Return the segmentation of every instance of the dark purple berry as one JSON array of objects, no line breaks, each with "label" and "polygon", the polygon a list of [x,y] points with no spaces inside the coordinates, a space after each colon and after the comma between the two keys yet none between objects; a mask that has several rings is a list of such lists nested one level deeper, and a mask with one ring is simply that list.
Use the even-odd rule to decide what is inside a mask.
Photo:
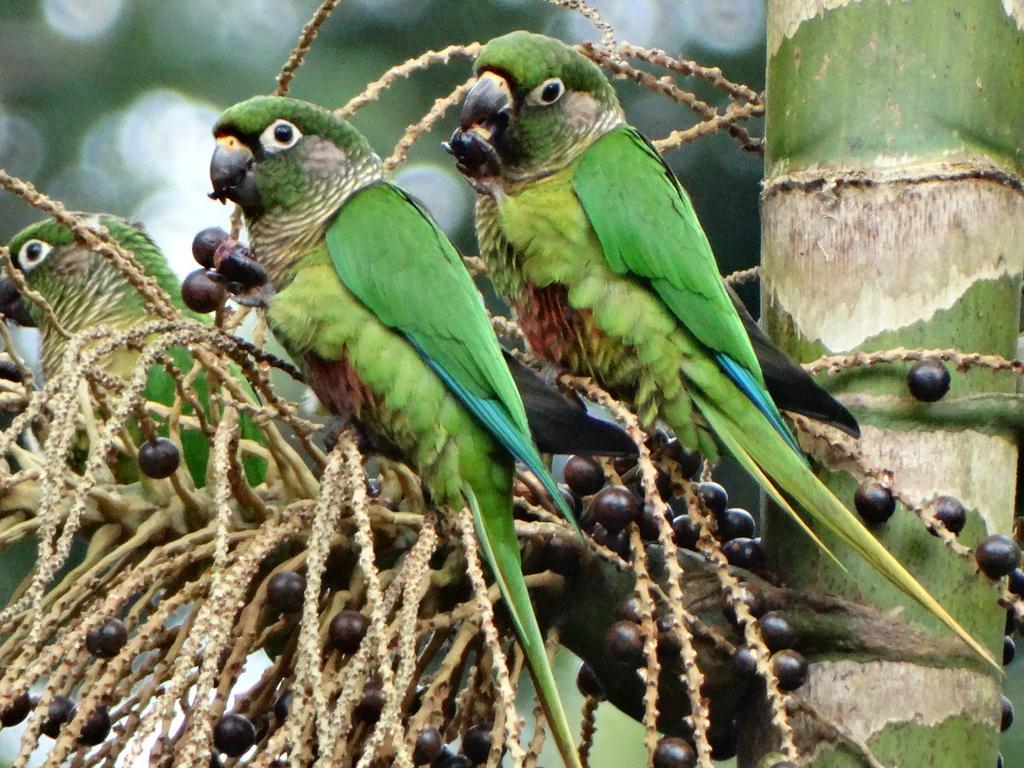
[{"label": "dark purple berry", "polygon": [[729,508],[716,517],[718,539],[719,537],[723,542],[738,538],[753,538],[756,531],[756,526],[753,516],[745,510],[737,508]]},{"label": "dark purple berry", "polygon": [[1004,636],[1003,653],[1003,665],[1006,666],[1013,662],[1015,656],[1015,644],[1011,637],[1007,636]]},{"label": "dark purple berry", "polygon": [[274,715],[279,724],[283,724],[288,715],[294,695],[291,690],[285,690],[276,700],[274,706]]},{"label": "dark purple berry", "polygon": [[764,553],[758,541],[750,538],[735,538],[722,544],[722,551],[730,565],[747,570],[754,571],[762,569],[765,563]]},{"label": "dark purple berry", "polygon": [[[431,763],[431,768],[445,768],[450,760],[454,759],[456,755],[447,745],[443,745],[440,750],[438,755]],[[468,762],[461,754],[459,757]]]},{"label": "dark purple berry", "polygon": [[[743,590],[740,599],[752,616],[756,618],[765,612],[763,603],[760,597],[755,593],[749,590]],[[739,627],[739,623],[734,609],[732,605],[727,602],[722,605],[722,613],[731,625]]]},{"label": "dark purple berry", "polygon": [[979,542],[975,551],[975,559],[982,572],[990,578],[997,579],[1010,574],[1020,565],[1021,551],[1018,545],[1010,537],[1000,534],[996,534],[988,537]]},{"label": "dark purple berry", "polygon": [[616,606],[615,613],[615,619],[620,620],[629,621],[638,625],[642,622],[642,611],[639,598],[635,594],[625,598]]},{"label": "dark purple berry", "polygon": [[110,733],[111,723],[108,707],[100,705],[90,713],[82,727],[81,732],[77,739],[79,743],[89,746],[95,746],[101,744]]},{"label": "dark purple berry", "polygon": [[659,513],[655,511],[653,505],[648,504],[644,504],[637,523],[642,539],[646,541],[654,541],[658,540],[660,533],[657,517]]},{"label": "dark purple berry", "polygon": [[608,535],[608,539],[605,545],[627,562],[632,560],[632,553],[630,536],[628,530],[622,530]]},{"label": "dark purple berry", "polygon": [[105,659],[109,659],[115,657],[127,643],[128,635],[125,625],[119,620],[115,618],[109,618],[97,627],[90,629],[87,633],[85,643],[87,650],[94,656]]},{"label": "dark purple berry", "polygon": [[802,654],[790,649],[779,651],[772,656],[771,660],[772,670],[777,680],[779,688],[784,691],[791,691],[797,689],[806,682],[808,674],[808,665]]},{"label": "dark purple berry", "polygon": [[696,486],[696,492],[708,511],[717,516],[723,513],[728,506],[728,495],[724,487],[717,483],[711,481],[700,483]]},{"label": "dark purple berry", "polygon": [[687,514],[676,516],[672,521],[673,538],[677,546],[687,549],[696,549],[700,534],[700,529],[698,524],[691,518]]},{"label": "dark purple berry", "polygon": [[590,533],[591,537],[595,543],[603,547],[610,549],[624,559],[629,560],[631,557],[630,542],[629,533],[625,530],[621,530],[611,534],[601,523],[595,523]]},{"label": "dark purple berry", "polygon": [[612,465],[616,473],[622,478],[635,470],[637,464],[637,460],[636,456],[620,456],[612,459]]},{"label": "dark purple berry", "polygon": [[178,468],[180,461],[180,452],[177,446],[167,438],[157,436],[154,440],[143,442],[138,451],[138,465],[142,473],[151,478],[159,479],[169,477]]},{"label": "dark purple berry", "polygon": [[735,719],[728,723],[726,727],[721,729],[712,728],[707,736],[712,749],[712,758],[717,761],[728,760],[736,755],[737,747],[737,733]]},{"label": "dark purple berry", "polygon": [[423,765],[431,763],[440,755],[443,744],[442,737],[437,727],[423,727],[418,732],[413,751],[413,765]]},{"label": "dark purple berry", "polygon": [[[655,478],[655,487],[660,497],[664,500],[670,500],[673,496],[673,486],[671,478],[668,474],[658,468]],[[639,495],[643,496],[642,491]]]},{"label": "dark purple berry", "polygon": [[580,551],[576,541],[557,536],[552,536],[545,542],[543,552],[543,560],[545,569],[562,575],[569,576],[577,572],[580,564]]},{"label": "dark purple berry", "polygon": [[771,611],[758,619],[758,626],[766,646],[773,652],[792,648],[796,645],[797,637],[795,630],[785,614],[779,611]]},{"label": "dark purple berry", "polygon": [[229,238],[229,233],[218,227],[209,227],[197,233],[192,242],[192,254],[196,262],[207,269],[213,268],[215,251],[220,244]]},{"label": "dark purple berry", "polygon": [[342,610],[332,620],[329,627],[329,634],[331,642],[334,648],[343,653],[350,654],[358,650],[370,623],[368,618],[358,611],[352,610]]},{"label": "dark purple berry", "polygon": [[357,719],[369,725],[375,724],[380,718],[385,702],[384,694],[380,685],[370,682],[365,685],[361,698],[352,712]]},{"label": "dark purple berry", "polygon": [[40,727],[41,733],[52,738],[57,739],[61,727],[73,719],[77,708],[74,702],[66,696],[56,695],[49,703],[46,716]]},{"label": "dark purple berry", "polygon": [[227,297],[223,284],[213,281],[205,269],[198,269],[188,274],[181,286],[181,297],[186,306],[195,312],[202,314],[207,314],[218,309]]},{"label": "dark purple berry", "polygon": [[644,643],[642,633],[637,625],[629,621],[617,621],[610,626],[605,635],[604,648],[606,657],[611,661],[636,669],[644,663]]},{"label": "dark purple berry", "polygon": [[668,616],[663,616],[657,620],[657,629],[658,629],[656,650],[660,660],[665,660],[676,657],[681,653],[682,645],[675,628],[673,621]]},{"label": "dark purple berry", "polygon": [[591,697],[599,699],[603,699],[605,695],[603,686],[592,666],[585,662],[579,668],[576,680],[577,686],[580,692],[585,696]]},{"label": "dark purple berry", "polygon": [[659,453],[678,463],[681,475],[687,479],[693,479],[702,468],[703,458],[700,453],[686,448],[675,437],[666,442]]},{"label": "dark purple berry", "polygon": [[640,510],[640,503],[638,497],[626,488],[618,486],[612,486],[603,490],[595,496],[591,503],[591,507],[596,521],[605,527],[609,533],[616,533],[624,529],[631,522],[639,518]]},{"label": "dark purple berry", "polygon": [[738,675],[744,678],[753,678],[757,673],[757,660],[755,655],[747,646],[740,646],[734,652],[732,656],[733,665],[735,670]]},{"label": "dark purple berry", "polygon": [[0,726],[5,727],[10,727],[18,724],[25,720],[30,712],[35,703],[27,691],[16,696],[0,714]]},{"label": "dark purple berry", "polygon": [[936,500],[934,516],[948,530],[954,534],[959,534],[963,529],[966,523],[966,511],[962,503],[954,497],[943,495]]},{"label": "dark purple berry", "polygon": [[479,724],[471,727],[466,731],[462,738],[461,752],[474,764],[482,764],[486,762],[491,748],[491,727]]},{"label": "dark purple berry", "polygon": [[214,726],[213,733],[213,739],[214,745],[218,751],[230,757],[238,757],[250,749],[256,743],[256,732],[255,727],[248,717],[234,713],[229,713],[221,717]]},{"label": "dark purple berry", "polygon": [[581,496],[588,496],[598,492],[604,485],[606,479],[604,470],[599,462],[593,458],[582,456],[572,456],[567,461],[563,470],[563,475],[565,482],[573,492]]},{"label": "dark purple berry", "polygon": [[1008,584],[1010,592],[1018,596],[1024,596],[1024,571],[1017,567],[1009,576]]},{"label": "dark purple berry", "polygon": [[0,379],[15,382],[21,382],[23,379],[23,373],[20,367],[11,360],[4,359],[0,359]]},{"label": "dark purple berry", "polygon": [[1014,718],[1014,708],[1012,702],[1004,695],[1001,700],[1001,719],[1000,728],[1001,732],[1004,732],[1012,726]]},{"label": "dark purple berry", "polygon": [[880,524],[885,522],[891,517],[895,510],[895,500],[890,489],[878,483],[868,482],[858,487],[854,497],[855,507],[859,515],[867,522],[873,524]]},{"label": "dark purple berry", "polygon": [[267,584],[267,598],[270,606],[276,613],[293,613],[301,610],[303,605],[306,586],[306,578],[295,571],[283,571],[273,575]]},{"label": "dark purple berry", "polygon": [[907,377],[907,385],[912,395],[918,400],[925,402],[934,402],[939,400],[949,391],[951,379],[949,371],[941,361],[932,359],[919,361],[913,364],[909,370]]},{"label": "dark purple berry", "polygon": [[653,757],[653,768],[694,768],[696,764],[696,753],[691,745],[685,740],[675,737],[663,737],[657,744]]}]

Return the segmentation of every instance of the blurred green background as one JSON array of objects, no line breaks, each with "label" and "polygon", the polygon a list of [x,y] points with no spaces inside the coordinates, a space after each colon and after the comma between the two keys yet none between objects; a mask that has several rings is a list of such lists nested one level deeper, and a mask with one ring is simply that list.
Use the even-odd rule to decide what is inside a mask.
[{"label": "blurred green background", "polygon": [[[211,125],[221,109],[250,95],[272,91],[277,72],[318,0],[0,0],[0,167],[26,178],[73,209],[111,212],[143,221],[182,276],[194,268],[188,248],[195,231],[226,222],[229,210],[207,199]],[[541,0],[342,0],[292,85],[291,95],[334,107],[344,103],[387,68],[431,48],[489,38],[522,27],[574,42],[598,37],[586,19]],[[765,0],[597,0],[593,3],[616,28],[620,38],[721,67],[730,78],[763,88]],[[759,249],[758,192],[762,169],[760,158],[743,152],[729,135],[718,134],[673,152],[668,158],[690,193],[724,273],[756,263]],[[414,147],[397,180],[421,198],[458,246],[475,253],[471,219],[472,194],[439,146],[454,127],[454,112]],[[469,62],[459,61],[446,68],[437,67],[398,84],[353,119],[382,156],[389,154],[406,127],[471,73]],[[628,81],[618,84],[630,120],[653,138],[696,122],[690,111]],[[599,767],[644,764],[641,728],[603,705],[592,764]],[[39,217],[18,198],[0,192],[0,242]],[[569,709],[580,711],[574,681],[576,662],[563,654],[559,672],[570,694]],[[1007,766],[1017,765],[1023,746],[1012,729],[1006,741]],[[690,83],[706,101],[722,107],[725,97],[699,83]],[[1009,687],[1024,700],[1024,679],[1011,665]],[[0,758],[10,756],[16,734],[0,732]],[[32,331],[18,333],[18,344],[31,352],[35,341]],[[756,303],[756,287],[746,286],[743,298]],[[749,489],[733,501],[755,503]],[[756,136],[764,130],[758,121],[749,126]]]}]

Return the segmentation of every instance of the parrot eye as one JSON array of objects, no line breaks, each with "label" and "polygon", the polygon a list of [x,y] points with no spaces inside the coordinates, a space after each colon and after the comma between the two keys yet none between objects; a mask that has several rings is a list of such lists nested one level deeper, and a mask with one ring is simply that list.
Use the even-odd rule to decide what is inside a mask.
[{"label": "parrot eye", "polygon": [[25,243],[18,253],[17,258],[18,266],[25,271],[29,271],[33,269],[43,262],[52,250],[52,246],[40,240],[34,239]]},{"label": "parrot eye", "polygon": [[261,143],[264,149],[271,152],[281,151],[293,147],[302,137],[302,133],[295,125],[284,119],[278,119],[266,128],[260,138]]},{"label": "parrot eye", "polygon": [[527,98],[528,102],[535,105],[549,105],[555,103],[561,98],[565,91],[565,87],[561,79],[556,77],[546,80],[531,91]]}]

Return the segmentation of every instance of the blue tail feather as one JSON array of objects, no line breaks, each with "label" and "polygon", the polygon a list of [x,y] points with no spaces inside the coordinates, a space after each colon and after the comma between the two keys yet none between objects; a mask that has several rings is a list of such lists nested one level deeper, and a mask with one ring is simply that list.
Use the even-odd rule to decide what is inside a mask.
[{"label": "blue tail feather", "polygon": [[724,353],[715,353],[715,359],[721,368],[737,386],[754,404],[761,411],[784,440],[797,454],[804,458],[803,453],[795,437],[783,419],[778,409],[770,396],[748,371]]}]

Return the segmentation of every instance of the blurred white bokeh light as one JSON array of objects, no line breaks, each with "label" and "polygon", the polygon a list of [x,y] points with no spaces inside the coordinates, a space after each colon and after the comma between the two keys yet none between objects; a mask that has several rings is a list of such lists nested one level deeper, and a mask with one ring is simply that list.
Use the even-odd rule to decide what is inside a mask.
[{"label": "blurred white bokeh light", "polygon": [[[746,52],[764,40],[765,31],[765,0],[594,0],[591,4],[615,28],[617,39],[643,46],[663,48],[677,55],[693,43],[708,50],[729,54]],[[566,10],[551,17],[548,29],[552,34],[568,41],[588,40],[597,42],[601,35],[590,22],[579,14]],[[495,0],[504,4],[518,4],[521,0]]]},{"label": "blurred white bokeh light", "polygon": [[680,27],[693,42],[708,50],[728,54],[742,53],[761,43],[765,35],[765,0],[687,0],[678,6],[682,19]]},{"label": "blurred white bokeh light", "polygon": [[43,11],[46,21],[53,30],[64,37],[81,41],[92,40],[101,36],[113,27],[122,10],[123,0],[43,0]]},{"label": "blurred white bokeh light", "polygon": [[125,112],[117,125],[117,141],[124,172],[129,179],[148,182],[151,194],[133,209],[132,216],[144,225],[164,252],[176,272],[182,276],[197,268],[191,257],[190,244],[196,232],[208,226],[228,224],[230,210],[209,199],[209,161],[214,146],[211,131],[219,112],[210,106],[202,105],[172,91],[158,90],[142,95]]},{"label": "blurred white bokeh light", "polygon": [[44,142],[41,134],[28,120],[7,112],[0,105],[0,167],[17,176],[32,177],[40,167],[43,157]]},{"label": "blurred white bokeh light", "polygon": [[216,60],[235,67],[243,67],[281,56],[295,43],[297,31],[302,27],[307,10],[304,4],[286,0],[177,0],[164,3],[150,19],[155,41],[163,54],[176,60],[185,57],[192,60]]},{"label": "blurred white bokeh light", "polygon": [[208,199],[210,188],[208,168],[214,145],[211,130],[219,112],[211,106],[202,104],[174,91],[157,89],[141,94],[124,111],[103,116],[87,132],[83,140],[79,163],[65,170],[54,183],[53,191],[76,208],[122,212],[144,225],[164,252],[176,272],[183,276],[196,268],[190,253],[190,243],[196,232],[208,226],[228,224],[230,209]]},{"label": "blurred white bokeh light", "polygon": [[[662,24],[663,9],[676,5],[678,0],[671,2],[664,0],[630,0],[626,2],[610,2],[606,1],[592,3],[603,18],[615,28],[617,38],[621,41],[628,41],[640,45],[652,45],[652,39]],[[579,40],[600,41],[601,34],[592,23],[581,15],[566,9],[559,12],[551,30],[552,34],[565,40],[574,42]]]},{"label": "blurred white bokeh light", "polygon": [[419,19],[427,9],[428,3],[407,2],[409,0],[348,0],[353,11],[357,10],[372,16],[379,22],[391,22],[397,25],[406,25]]},{"label": "blurred white bokeh light", "polygon": [[469,186],[454,172],[435,164],[424,163],[401,166],[394,178],[394,182],[420,201],[449,237],[453,236],[469,215],[471,211],[472,197]]}]

